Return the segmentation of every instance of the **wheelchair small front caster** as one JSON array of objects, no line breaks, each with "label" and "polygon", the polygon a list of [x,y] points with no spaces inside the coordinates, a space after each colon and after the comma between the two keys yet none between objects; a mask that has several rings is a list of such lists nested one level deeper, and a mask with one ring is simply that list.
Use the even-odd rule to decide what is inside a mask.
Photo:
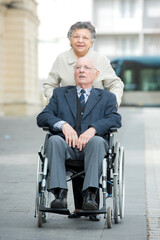
[{"label": "wheelchair small front caster", "polygon": [[42,226],[42,212],[40,211],[38,211],[38,227],[41,228]]},{"label": "wheelchair small front caster", "polygon": [[107,210],[107,215],[106,224],[109,229],[111,229],[112,225],[112,211],[111,207],[108,207]]}]

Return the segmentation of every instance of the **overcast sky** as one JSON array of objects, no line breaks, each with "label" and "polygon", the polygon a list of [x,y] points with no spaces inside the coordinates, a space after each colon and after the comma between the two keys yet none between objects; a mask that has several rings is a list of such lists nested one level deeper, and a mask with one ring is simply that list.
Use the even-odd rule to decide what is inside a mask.
[{"label": "overcast sky", "polygon": [[40,21],[39,33],[39,37],[44,39],[50,38],[54,38],[58,36],[64,36],[68,30],[69,26],[78,21],[92,20],[91,19],[91,0],[80,0],[82,1],[76,0],[36,0],[38,3],[38,14]]}]

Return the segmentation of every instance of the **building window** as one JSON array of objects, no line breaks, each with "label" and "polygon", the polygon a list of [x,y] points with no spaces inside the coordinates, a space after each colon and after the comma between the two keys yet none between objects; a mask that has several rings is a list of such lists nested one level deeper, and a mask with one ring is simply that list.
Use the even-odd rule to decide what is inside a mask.
[{"label": "building window", "polygon": [[134,18],[136,13],[136,0],[121,0],[120,3],[121,18]]},{"label": "building window", "polygon": [[121,55],[135,55],[136,49],[136,37],[123,37],[121,38],[120,39],[120,43]]},{"label": "building window", "polygon": [[148,55],[156,55],[160,54],[160,35],[148,35],[144,36],[144,44],[145,54]]}]

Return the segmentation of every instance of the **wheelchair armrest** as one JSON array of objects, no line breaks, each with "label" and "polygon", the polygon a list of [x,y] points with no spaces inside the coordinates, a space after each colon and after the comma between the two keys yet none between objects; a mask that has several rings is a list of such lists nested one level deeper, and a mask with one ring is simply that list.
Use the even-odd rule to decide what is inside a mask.
[{"label": "wheelchair armrest", "polygon": [[116,128],[110,128],[108,132],[110,133],[117,132],[119,130]]},{"label": "wheelchair armrest", "polygon": [[43,127],[43,131],[49,131],[49,127]]},{"label": "wheelchair armrest", "polygon": [[[115,132],[117,132],[117,128],[110,128],[108,132],[110,133]],[[43,131],[49,131],[49,127],[43,127]]]},{"label": "wheelchair armrest", "polygon": [[118,131],[118,129],[116,128],[110,128],[108,131],[108,133],[107,138],[108,136],[109,149],[112,149],[113,145],[114,137],[114,133]]}]

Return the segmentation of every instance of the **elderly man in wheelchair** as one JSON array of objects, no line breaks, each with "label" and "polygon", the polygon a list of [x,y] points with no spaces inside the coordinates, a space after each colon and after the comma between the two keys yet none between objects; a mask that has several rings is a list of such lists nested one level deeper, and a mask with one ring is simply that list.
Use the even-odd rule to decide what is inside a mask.
[{"label": "elderly man in wheelchair", "polygon": [[[83,57],[78,59],[75,66],[75,74],[74,72],[76,86],[68,86],[55,89],[49,103],[41,113],[37,116],[37,123],[39,127],[43,128],[47,127],[50,132],[45,149],[45,154],[48,159],[49,178],[47,190],[54,194],[55,198],[51,203],[50,207],[53,212],[56,211],[56,212],[67,209],[67,193],[68,191],[66,179],[66,161],[67,159],[79,161],[80,165],[84,165],[84,179],[82,192],[83,196],[82,215],[91,213],[98,212],[98,205],[96,201],[96,195],[99,188],[99,182],[102,171],[102,166],[104,158],[108,155],[109,148],[111,148],[107,138],[107,134],[111,128],[121,128],[121,117],[117,110],[117,104],[115,95],[105,90],[97,89],[92,86],[93,82],[97,79],[99,72],[90,58]],[[106,163],[108,167],[112,168],[111,160],[110,163]],[[105,175],[102,181],[106,181]],[[106,184],[104,182],[104,190]],[[113,130],[111,130],[112,135]]]}]

